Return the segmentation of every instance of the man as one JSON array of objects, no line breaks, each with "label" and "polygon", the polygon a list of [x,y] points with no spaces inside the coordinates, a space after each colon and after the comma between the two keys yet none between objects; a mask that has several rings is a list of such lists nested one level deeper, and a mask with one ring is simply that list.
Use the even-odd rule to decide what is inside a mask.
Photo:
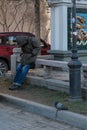
[{"label": "man", "polygon": [[36,38],[37,37],[34,37],[30,36],[32,37],[24,36],[18,36],[16,37],[18,46],[21,47],[22,51],[21,58],[21,60],[17,67],[15,76],[13,82],[12,86],[8,89],[11,90],[15,90],[19,89],[22,85],[26,76],[28,72],[31,67],[32,63],[35,63],[35,61],[39,52],[40,48],[40,44]]}]

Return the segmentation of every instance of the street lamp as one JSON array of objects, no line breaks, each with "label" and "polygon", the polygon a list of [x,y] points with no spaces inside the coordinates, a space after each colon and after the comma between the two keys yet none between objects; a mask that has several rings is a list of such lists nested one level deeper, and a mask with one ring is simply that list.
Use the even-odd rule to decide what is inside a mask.
[{"label": "street lamp", "polygon": [[68,64],[69,70],[69,85],[70,89],[69,87],[70,93],[70,100],[77,101],[77,100],[81,100],[81,62],[78,60],[77,47],[76,43],[77,39],[76,24],[76,0],[72,0],[72,51],[71,60]]}]

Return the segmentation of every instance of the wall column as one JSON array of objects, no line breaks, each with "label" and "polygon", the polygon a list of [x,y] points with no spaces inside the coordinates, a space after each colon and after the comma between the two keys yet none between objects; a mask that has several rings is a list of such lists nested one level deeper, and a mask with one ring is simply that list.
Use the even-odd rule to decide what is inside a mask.
[{"label": "wall column", "polygon": [[48,2],[51,8],[51,50],[57,50],[66,51],[68,50],[67,43],[67,36],[68,38],[67,34],[68,30],[67,32],[67,9],[70,4],[71,3],[67,1],[69,0],[60,0],[62,1],[58,0],[48,0]]}]

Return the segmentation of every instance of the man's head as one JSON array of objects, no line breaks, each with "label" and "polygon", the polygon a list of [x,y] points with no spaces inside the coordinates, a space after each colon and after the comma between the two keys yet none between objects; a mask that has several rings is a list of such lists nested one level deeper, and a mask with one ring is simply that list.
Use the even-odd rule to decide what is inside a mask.
[{"label": "man's head", "polygon": [[19,47],[26,45],[28,42],[28,36],[17,36],[16,38],[18,46],[21,46]]}]

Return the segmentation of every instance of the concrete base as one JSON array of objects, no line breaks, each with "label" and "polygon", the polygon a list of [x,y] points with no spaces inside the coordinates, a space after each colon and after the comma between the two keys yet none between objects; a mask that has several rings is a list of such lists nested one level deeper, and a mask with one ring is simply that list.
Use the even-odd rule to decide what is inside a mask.
[{"label": "concrete base", "polygon": [[49,53],[48,54],[54,55],[54,60],[66,61],[70,61],[71,52],[69,51],[65,51],[55,50],[51,50],[47,52]]},{"label": "concrete base", "polygon": [[[49,54],[54,56],[54,60],[68,61],[72,60],[71,59],[71,51],[65,51],[55,50],[52,50],[48,51],[48,55]],[[83,63],[87,63],[87,50],[81,50],[79,51],[78,52],[78,56],[79,60]]]}]

